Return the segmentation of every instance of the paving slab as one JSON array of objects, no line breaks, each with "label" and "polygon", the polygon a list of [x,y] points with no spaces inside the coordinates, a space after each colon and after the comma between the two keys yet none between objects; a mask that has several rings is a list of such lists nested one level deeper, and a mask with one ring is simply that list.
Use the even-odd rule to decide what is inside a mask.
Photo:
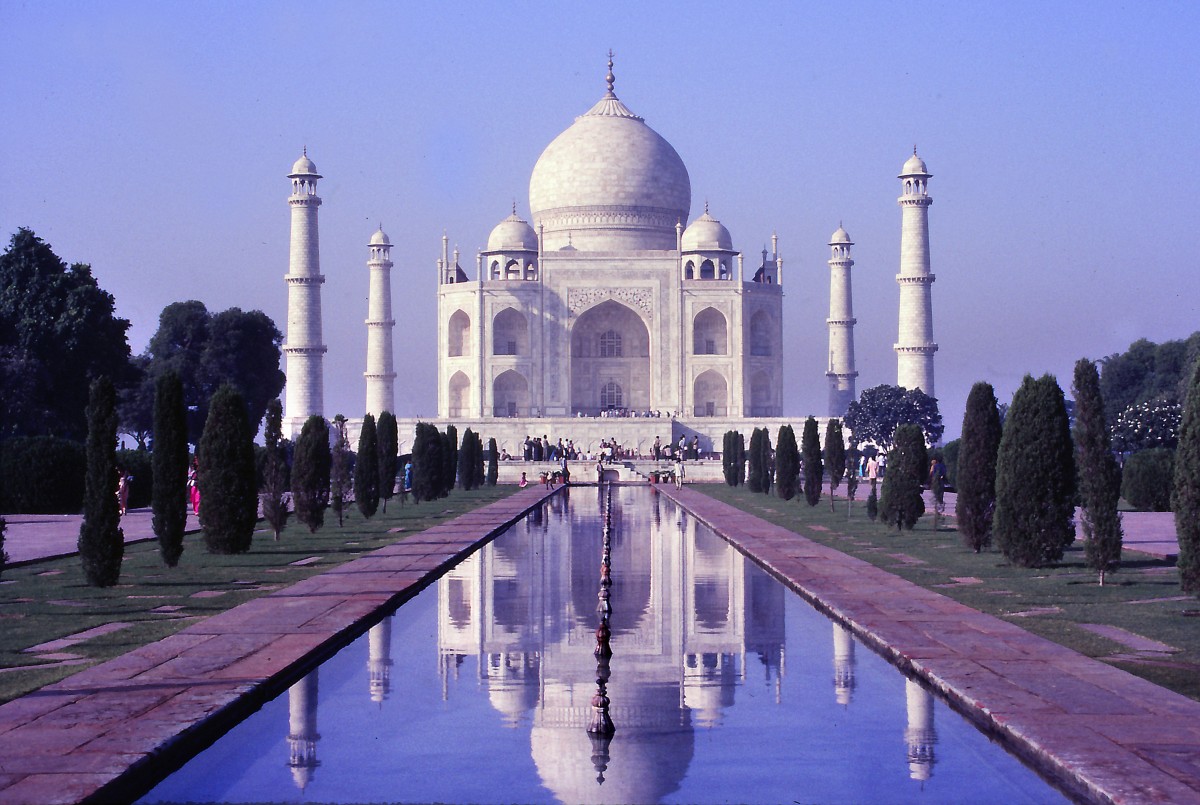
[{"label": "paving slab", "polygon": [[936,592],[921,588],[858,559],[814,548],[805,537],[754,518],[744,512],[691,489],[657,488],[674,500],[857,635],[897,665],[943,695],[957,709],[1080,800],[1111,803],[1200,803],[1200,703],[1020,629],[1015,625],[967,607]]}]

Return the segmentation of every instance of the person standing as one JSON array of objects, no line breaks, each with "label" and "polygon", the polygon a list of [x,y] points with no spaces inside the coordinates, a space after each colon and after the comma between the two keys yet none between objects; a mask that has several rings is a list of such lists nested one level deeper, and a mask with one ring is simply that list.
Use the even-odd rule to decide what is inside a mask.
[{"label": "person standing", "polygon": [[187,478],[187,483],[190,502],[193,510],[193,514],[198,516],[200,504],[200,490],[198,484],[198,459],[194,457]]},{"label": "person standing", "polygon": [[652,448],[652,458],[657,461],[661,459],[662,449],[661,441],[660,437],[656,436]]},{"label": "person standing", "polygon": [[677,489],[682,489],[684,482],[684,466],[683,453],[682,448],[675,454],[674,475],[675,485]]},{"label": "person standing", "polygon": [[131,479],[122,468],[118,467],[117,470],[118,478],[117,495],[119,510],[119,516],[124,516],[126,512],[129,492],[129,483]]}]

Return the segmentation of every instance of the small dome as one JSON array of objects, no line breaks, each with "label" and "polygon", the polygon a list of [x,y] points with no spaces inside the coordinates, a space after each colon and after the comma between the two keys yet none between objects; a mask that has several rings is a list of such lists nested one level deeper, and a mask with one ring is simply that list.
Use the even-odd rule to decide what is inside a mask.
[{"label": "small dome", "polygon": [[932,176],[928,173],[926,165],[922,159],[917,155],[914,148],[914,154],[905,162],[899,177],[914,176]]},{"label": "small dome", "polygon": [[829,245],[854,245],[846,230],[839,224],[839,228],[832,234]]},{"label": "small dome", "polygon": [[494,228],[489,236],[487,244],[487,251],[537,251],[538,245],[536,233],[530,224],[518,216],[515,211]]},{"label": "small dome", "polygon": [[690,224],[683,233],[681,239],[683,252],[720,250],[733,251],[731,236],[727,228],[711,216],[706,209],[703,215]]},{"label": "small dome", "polygon": [[316,165],[307,157],[306,151],[293,165],[289,178],[307,175],[322,178],[317,172]]},{"label": "small dome", "polygon": [[371,237],[369,245],[372,246],[390,246],[392,245],[387,235],[383,232],[381,227]]}]

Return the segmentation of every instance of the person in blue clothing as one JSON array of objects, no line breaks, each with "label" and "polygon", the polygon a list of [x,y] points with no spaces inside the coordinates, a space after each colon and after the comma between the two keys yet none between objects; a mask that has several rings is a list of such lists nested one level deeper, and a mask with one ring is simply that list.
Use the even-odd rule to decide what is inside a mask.
[{"label": "person in blue clothing", "polygon": [[412,490],[412,462],[410,461],[405,464],[403,472],[402,489],[400,498],[402,506],[406,502],[409,494]]}]

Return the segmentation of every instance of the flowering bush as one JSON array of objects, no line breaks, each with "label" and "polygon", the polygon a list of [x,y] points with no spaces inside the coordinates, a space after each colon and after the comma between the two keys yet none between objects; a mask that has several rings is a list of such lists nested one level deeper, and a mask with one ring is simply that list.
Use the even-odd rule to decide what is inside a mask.
[{"label": "flowering bush", "polygon": [[1174,448],[1177,443],[1182,414],[1182,405],[1174,401],[1161,398],[1131,405],[1120,413],[1113,428],[1113,441],[1115,449],[1127,453],[1135,453],[1142,450],[1157,448]]}]

